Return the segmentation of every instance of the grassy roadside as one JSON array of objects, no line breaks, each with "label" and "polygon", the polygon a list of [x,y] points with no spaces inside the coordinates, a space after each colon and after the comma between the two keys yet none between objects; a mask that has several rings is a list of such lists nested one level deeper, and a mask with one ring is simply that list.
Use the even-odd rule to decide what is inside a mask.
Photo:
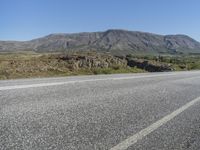
[{"label": "grassy roadside", "polygon": [[[12,54],[6,53],[0,53],[0,79],[15,79],[20,78],[43,77],[53,77],[77,75],[85,75],[102,74],[125,73],[134,73],[145,72],[145,71],[136,67],[129,67],[123,64],[124,63],[111,56],[107,57],[108,56],[101,55],[97,58],[92,55],[91,57],[96,59],[89,61],[95,61],[92,63],[99,63],[95,66],[93,67],[92,68],[90,62],[89,64],[87,57],[82,60],[74,60],[78,58],[71,58],[71,60],[66,60],[59,58],[60,54],[48,54],[26,53],[19,53],[15,54],[11,53]],[[76,63],[79,62],[79,64]]]},{"label": "grassy roadside", "polygon": [[[162,56],[155,56],[151,55],[147,56],[143,55],[130,55],[123,58],[116,57],[106,54],[99,54],[91,52],[89,53],[62,54],[54,53],[42,53],[24,52],[19,53],[0,53],[0,79],[15,79],[20,78],[43,77],[57,77],[61,76],[82,75],[112,74],[117,73],[138,73],[147,72],[147,69],[160,69],[160,66],[167,66],[170,70],[174,71],[195,70],[200,69],[200,55],[182,55],[174,56],[170,55]],[[128,58],[133,59],[131,67],[131,61],[128,60]]]}]

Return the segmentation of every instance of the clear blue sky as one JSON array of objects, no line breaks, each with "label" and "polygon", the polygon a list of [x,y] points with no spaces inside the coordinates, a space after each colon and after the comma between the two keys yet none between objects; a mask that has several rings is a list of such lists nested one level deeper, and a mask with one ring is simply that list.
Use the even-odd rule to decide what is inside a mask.
[{"label": "clear blue sky", "polygon": [[142,31],[164,34],[186,34],[200,41],[200,0],[0,0],[0,40],[28,40],[46,35],[52,33],[67,33],[91,31],[101,31],[109,29],[122,29]]}]

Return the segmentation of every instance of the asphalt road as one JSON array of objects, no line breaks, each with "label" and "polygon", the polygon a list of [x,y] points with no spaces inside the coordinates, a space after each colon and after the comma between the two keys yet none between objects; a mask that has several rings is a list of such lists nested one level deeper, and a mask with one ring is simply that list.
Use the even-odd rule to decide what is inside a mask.
[{"label": "asphalt road", "polygon": [[193,71],[191,72],[158,73],[146,74],[128,74],[110,75],[88,76],[36,79],[6,80],[0,82],[0,150],[116,150],[120,149],[135,150],[200,150],[200,71]]}]

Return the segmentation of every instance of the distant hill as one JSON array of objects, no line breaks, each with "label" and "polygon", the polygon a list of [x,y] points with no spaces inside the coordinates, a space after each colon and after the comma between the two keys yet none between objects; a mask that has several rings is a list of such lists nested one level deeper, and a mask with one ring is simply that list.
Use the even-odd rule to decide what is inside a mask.
[{"label": "distant hill", "polygon": [[100,52],[108,52],[112,54],[119,55],[133,54],[137,53],[150,54],[150,53],[157,54],[169,54],[192,53],[200,53],[200,43],[196,41],[188,36],[184,35],[159,35],[150,33],[140,32],[121,30],[108,30],[104,32],[81,33],[69,34],[53,34],[40,38],[29,41],[20,42],[16,41],[0,41],[0,52],[7,52],[24,51],[47,52],[70,51],[74,51],[78,50],[82,51],[89,50],[94,50]]}]

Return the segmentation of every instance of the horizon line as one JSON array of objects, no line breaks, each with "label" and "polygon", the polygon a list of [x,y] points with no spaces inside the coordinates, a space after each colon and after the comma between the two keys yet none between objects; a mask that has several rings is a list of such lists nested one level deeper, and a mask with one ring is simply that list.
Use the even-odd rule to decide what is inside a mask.
[{"label": "horizon line", "polygon": [[180,35],[187,36],[197,41],[198,42],[200,42],[200,40],[198,40],[195,38],[187,34],[181,33],[173,33],[167,34],[152,32],[144,31],[136,30],[124,29],[116,28],[112,28],[110,29],[101,30],[93,31],[82,31],[78,32],[80,31],[74,32],[52,32],[48,34],[46,34],[39,36],[29,39],[24,40],[22,39],[15,40],[9,39],[1,39],[0,37],[0,41],[3,42],[25,42],[37,39],[46,37],[52,35],[57,35],[61,34],[59,35],[63,34],[67,35],[68,34],[70,35],[75,34],[90,33],[99,33],[108,32],[110,30],[121,31],[136,32],[151,34],[156,35],[165,36],[169,36],[169,35],[173,36]]}]

